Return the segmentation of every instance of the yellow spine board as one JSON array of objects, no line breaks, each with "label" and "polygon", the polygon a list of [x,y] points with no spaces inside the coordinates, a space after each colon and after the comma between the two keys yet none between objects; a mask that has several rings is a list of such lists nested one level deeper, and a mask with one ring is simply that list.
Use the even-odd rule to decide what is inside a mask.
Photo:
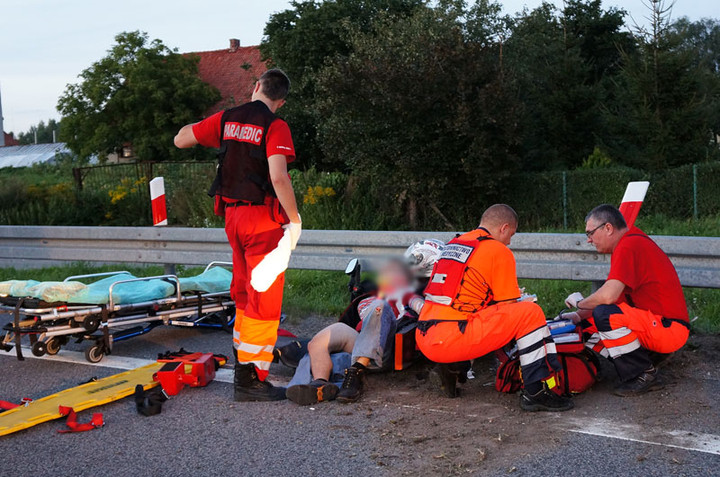
[{"label": "yellow spine board", "polygon": [[26,406],[22,406],[0,414],[0,436],[9,434],[52,420],[62,417],[59,412],[59,406],[71,407],[77,412],[121,399],[134,393],[136,385],[141,384],[147,390],[159,384],[153,380],[153,375],[162,367],[163,363],[154,363],[145,366],[88,383],[50,395],[32,402]]}]

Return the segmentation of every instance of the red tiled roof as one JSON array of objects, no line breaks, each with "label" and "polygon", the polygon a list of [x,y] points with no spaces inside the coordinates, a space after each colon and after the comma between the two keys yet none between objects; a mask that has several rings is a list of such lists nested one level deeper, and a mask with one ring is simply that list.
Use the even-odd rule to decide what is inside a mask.
[{"label": "red tiled roof", "polygon": [[250,100],[254,85],[261,74],[268,69],[262,59],[258,46],[249,46],[211,51],[185,53],[185,55],[196,55],[200,57],[198,68],[199,77],[207,83],[217,88],[223,99],[207,110],[204,114],[209,115],[224,109],[245,103]]},{"label": "red tiled roof", "polygon": [[4,146],[15,146],[19,145],[19,142],[15,139],[13,135],[3,132],[4,136]]}]

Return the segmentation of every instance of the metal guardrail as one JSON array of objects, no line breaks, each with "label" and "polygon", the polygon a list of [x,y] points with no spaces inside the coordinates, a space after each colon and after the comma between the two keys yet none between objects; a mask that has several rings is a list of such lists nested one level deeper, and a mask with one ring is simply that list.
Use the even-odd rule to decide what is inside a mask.
[{"label": "metal guardrail", "polygon": [[[223,229],[124,227],[0,226],[0,267],[25,268],[80,261],[116,263],[205,265],[214,260],[231,261],[231,252]],[[290,267],[298,269],[342,270],[350,258],[357,257],[367,263],[382,257],[401,253],[412,242],[427,238],[448,240],[455,235],[449,232],[382,232],[305,230],[302,235],[299,245],[292,257]],[[511,245],[517,259],[518,277],[523,278],[548,279],[562,279],[597,282],[605,279],[609,268],[609,255],[598,255],[582,234],[537,234],[516,234]],[[720,238],[695,237],[655,236],[655,240],[670,257],[677,269],[683,285],[693,287],[720,288]]]}]

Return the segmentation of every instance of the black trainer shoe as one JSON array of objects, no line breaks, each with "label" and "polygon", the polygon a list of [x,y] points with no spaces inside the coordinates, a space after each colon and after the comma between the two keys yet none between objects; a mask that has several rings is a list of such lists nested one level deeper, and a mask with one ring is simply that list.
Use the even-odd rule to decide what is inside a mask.
[{"label": "black trainer shoe", "polygon": [[663,389],[665,385],[663,381],[660,377],[656,368],[653,368],[644,372],[639,376],[631,380],[619,384],[614,390],[614,394],[623,397],[637,396],[652,391]]},{"label": "black trainer shoe", "polygon": [[286,389],[283,387],[277,387],[266,381],[261,381],[258,377],[254,364],[235,364],[234,387],[234,400],[239,402],[256,401],[277,401],[286,399]]},{"label": "black trainer shoe", "polygon": [[288,399],[299,405],[311,405],[320,402],[334,400],[338,394],[339,388],[334,384],[327,381],[318,379],[313,381],[309,384],[305,385],[297,385],[287,388],[286,394]]},{"label": "black trainer shoe", "polygon": [[566,411],[572,409],[574,405],[573,401],[569,398],[558,395],[552,391],[543,382],[543,388],[535,394],[531,394],[523,389],[520,394],[520,405],[523,410],[531,412],[536,412],[540,411],[553,412]]},{"label": "black trainer shoe", "polygon": [[361,398],[363,391],[363,385],[365,370],[355,366],[351,366],[345,370],[345,377],[340,390],[336,398],[339,402],[346,403],[353,403]]},{"label": "black trainer shoe", "polygon": [[437,364],[430,372],[430,381],[434,387],[439,388],[446,397],[455,398],[459,396],[459,390],[457,389],[457,385],[461,377],[461,373],[455,371],[447,364]]}]

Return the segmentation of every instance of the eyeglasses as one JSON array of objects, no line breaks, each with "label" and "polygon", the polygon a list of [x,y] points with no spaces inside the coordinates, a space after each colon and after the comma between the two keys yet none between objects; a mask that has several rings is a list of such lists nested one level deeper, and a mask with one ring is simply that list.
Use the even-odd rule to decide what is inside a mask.
[{"label": "eyeglasses", "polygon": [[585,233],[588,238],[591,238],[595,232],[606,225],[607,225],[607,222],[606,222],[589,231],[586,231]]}]

